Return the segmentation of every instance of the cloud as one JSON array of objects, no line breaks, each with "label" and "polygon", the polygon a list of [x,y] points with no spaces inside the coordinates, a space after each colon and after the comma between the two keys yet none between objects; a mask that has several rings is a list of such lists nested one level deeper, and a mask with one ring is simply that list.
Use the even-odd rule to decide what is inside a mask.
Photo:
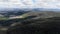
[{"label": "cloud", "polygon": [[3,8],[60,8],[60,1],[58,0],[0,0],[0,7]]}]

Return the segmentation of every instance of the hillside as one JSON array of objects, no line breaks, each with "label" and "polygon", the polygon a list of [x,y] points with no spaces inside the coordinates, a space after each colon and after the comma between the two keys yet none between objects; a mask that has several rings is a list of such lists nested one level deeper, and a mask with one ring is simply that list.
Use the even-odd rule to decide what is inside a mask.
[{"label": "hillside", "polygon": [[[38,12],[34,11],[36,12],[32,11],[31,12],[25,13],[21,15],[10,17],[7,18],[5,17],[0,18],[0,24],[3,26],[8,26],[10,23],[10,25],[14,23],[24,22],[26,20],[31,20],[29,19],[33,20],[36,20],[41,18],[45,19],[46,18],[59,17],[60,17],[60,13],[51,11],[50,12],[46,11],[42,12],[44,11],[39,12],[38,10]],[[21,17],[21,18],[20,19],[20,17]]]},{"label": "hillside", "polygon": [[21,16],[26,16],[24,15],[29,16],[36,16],[41,18],[45,18],[54,17],[60,17],[60,12],[56,12],[50,11],[40,11],[42,12],[36,11],[35,12],[33,11],[26,13]]},{"label": "hillside", "polygon": [[[13,16],[14,17],[14,19],[13,18],[9,19],[10,17],[7,18],[7,17],[1,16],[1,18],[0,18],[0,30],[1,32],[0,33],[3,33],[3,32],[6,33],[7,30],[8,30],[8,33],[14,32],[14,31],[11,31],[16,28],[19,29],[19,26],[21,28],[23,27],[23,29],[26,28],[27,31],[27,28],[26,27],[31,28],[32,26],[33,28],[36,27],[37,29],[39,29],[39,27],[41,25],[41,27],[43,27],[44,28],[44,25],[47,28],[47,26],[46,25],[51,26],[50,24],[52,24],[52,26],[54,27],[53,25],[57,23],[59,25],[60,22],[60,12],[53,12],[53,11],[48,12],[48,11],[45,11],[44,12],[42,11],[40,12],[39,11],[37,12],[36,11],[35,12],[34,11],[32,12],[32,11],[31,12],[28,12],[21,15],[18,15],[18,16]],[[20,18],[20,16],[23,16]],[[17,19],[16,17],[18,17]],[[57,22],[55,23],[55,22]],[[29,29],[28,30],[29,31]],[[58,23],[57,23],[58,22]],[[19,33],[20,33],[20,32]]]}]

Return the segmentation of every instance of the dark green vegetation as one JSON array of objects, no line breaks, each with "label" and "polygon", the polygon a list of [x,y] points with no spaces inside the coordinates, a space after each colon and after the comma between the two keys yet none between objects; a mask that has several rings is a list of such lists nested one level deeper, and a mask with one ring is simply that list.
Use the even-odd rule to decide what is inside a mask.
[{"label": "dark green vegetation", "polygon": [[28,20],[16,25],[17,26],[12,26],[8,29],[7,34],[60,34],[60,17],[51,17],[53,18],[49,18],[41,19],[42,18],[35,20],[29,20],[28,22]]}]

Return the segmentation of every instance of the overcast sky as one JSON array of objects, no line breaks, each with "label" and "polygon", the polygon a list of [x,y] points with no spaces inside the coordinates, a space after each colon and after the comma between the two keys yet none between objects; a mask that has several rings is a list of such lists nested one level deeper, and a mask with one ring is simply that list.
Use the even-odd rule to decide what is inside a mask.
[{"label": "overcast sky", "polygon": [[0,8],[60,8],[60,0],[0,0]]}]

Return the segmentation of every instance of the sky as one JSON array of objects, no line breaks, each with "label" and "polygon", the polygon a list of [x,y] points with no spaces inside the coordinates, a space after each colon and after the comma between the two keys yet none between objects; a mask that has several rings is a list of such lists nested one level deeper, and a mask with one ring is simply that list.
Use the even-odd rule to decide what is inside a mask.
[{"label": "sky", "polygon": [[60,10],[60,0],[0,0],[0,8],[59,8]]}]

